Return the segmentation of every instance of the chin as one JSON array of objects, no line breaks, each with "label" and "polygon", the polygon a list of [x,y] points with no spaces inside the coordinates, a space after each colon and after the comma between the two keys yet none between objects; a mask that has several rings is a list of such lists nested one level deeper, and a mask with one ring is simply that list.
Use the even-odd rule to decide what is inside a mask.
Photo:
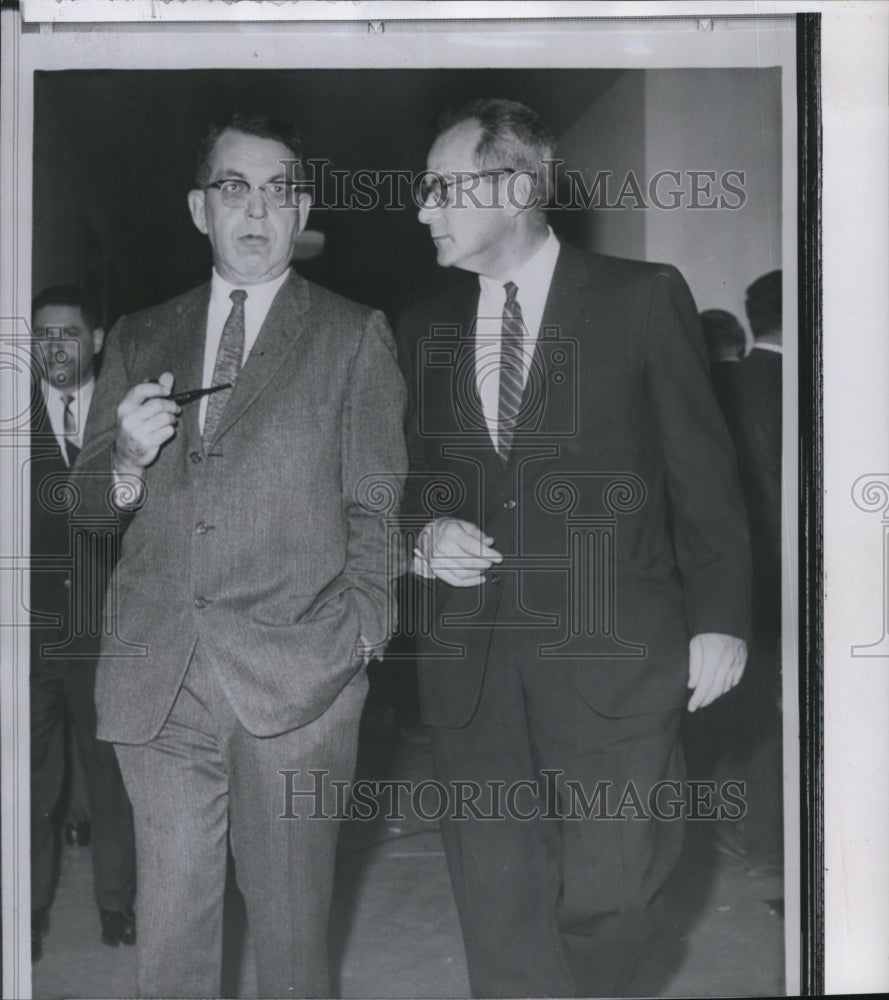
[{"label": "chin", "polygon": [[457,262],[456,256],[452,253],[448,253],[446,249],[442,247],[437,247],[437,262],[440,266],[445,267],[455,266]]}]

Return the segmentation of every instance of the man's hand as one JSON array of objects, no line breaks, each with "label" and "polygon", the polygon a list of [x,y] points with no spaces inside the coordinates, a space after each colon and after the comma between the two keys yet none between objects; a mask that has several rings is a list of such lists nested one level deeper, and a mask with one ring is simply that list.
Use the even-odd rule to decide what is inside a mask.
[{"label": "man's hand", "polygon": [[425,577],[434,576],[453,586],[462,587],[476,586],[484,582],[484,573],[491,565],[502,561],[502,555],[492,547],[494,539],[485,535],[477,525],[457,518],[441,518],[433,521],[425,527],[419,538],[414,561],[414,572]]},{"label": "man's hand", "polygon": [[155,460],[162,445],[175,435],[180,407],[169,398],[175,377],[169,372],[164,372],[157,381],[137,384],[130,389],[117,408],[117,425],[113,461],[114,471],[122,475],[138,475]]},{"label": "man's hand", "polygon": [[742,640],[732,636],[716,633],[703,633],[695,636],[690,640],[689,677],[688,686],[693,692],[688,704],[688,711],[692,712],[711,703],[737,685],[743,674],[747,658],[747,644]]}]

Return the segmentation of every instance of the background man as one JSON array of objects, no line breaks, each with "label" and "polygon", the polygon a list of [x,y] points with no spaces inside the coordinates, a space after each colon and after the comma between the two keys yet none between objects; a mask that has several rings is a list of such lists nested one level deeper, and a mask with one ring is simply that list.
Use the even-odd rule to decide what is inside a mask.
[{"label": "background man", "polygon": [[[93,308],[80,288],[60,285],[46,289],[33,300],[32,327],[39,392],[34,392],[31,422],[31,607],[32,611],[30,693],[32,959],[42,957],[42,938],[48,929],[58,831],[56,814],[66,769],[65,720],[70,724],[82,760],[90,814],[94,889],[104,942],[110,945],[135,943],[135,924],[132,909],[135,882],[132,813],[112,747],[96,739],[95,680],[101,621],[102,566],[88,555],[94,546],[74,542],[69,518],[77,509],[59,502],[80,447],[94,389],[94,365],[105,337]],[[90,532],[84,524],[79,542],[89,542]]]},{"label": "background man", "polygon": [[[451,511],[430,521],[418,536],[414,568],[431,586],[432,627],[419,644],[420,695],[425,721],[432,725],[436,777],[445,782],[520,782],[552,768],[592,793],[598,781],[610,782],[616,802],[631,782],[643,802],[655,783],[684,776],[677,733],[683,704],[693,712],[728,691],[743,675],[749,612],[749,547],[731,444],[708,381],[705,349],[693,301],[681,276],[671,267],[584,254],[554,238],[541,207],[548,197],[545,161],[553,156],[553,138],[532,110],[510,101],[482,99],[450,118],[428,153],[428,196],[418,216],[429,229],[440,265],[477,273],[460,287],[407,311],[399,330],[415,408],[408,427],[413,478],[405,511],[420,520],[430,476],[450,485]],[[649,820],[475,820],[442,821],[444,842],[465,940],[472,991],[477,996],[609,995],[626,989],[642,958],[658,890],[678,859],[683,825]]]},{"label": "background man", "polygon": [[699,317],[709,357],[711,383],[729,430],[733,435],[735,418],[738,372],[746,351],[745,332],[738,319],[730,312],[718,308],[702,311]]},{"label": "background man", "polygon": [[[332,294],[289,271],[293,247],[307,219],[309,200],[290,183],[302,147],[293,129],[262,116],[235,116],[225,127],[210,129],[200,151],[196,188],[187,195],[192,219],[213,248],[213,280],[179,298],[121,321],[112,332],[80,467],[97,506],[113,471],[131,506],[115,580],[117,641],[105,643],[97,686],[100,736],[114,742],[137,818],[140,895],[139,987],[145,996],[219,996],[222,905],[228,831],[252,933],[261,996],[329,996],[326,932],[337,829],[331,821],[283,821],[283,770],[323,769],[330,780],[352,778],[360,712],[367,688],[363,662],[388,636],[386,534],[382,517],[360,504],[360,485],[366,476],[404,473],[403,388],[389,328],[381,315]],[[170,393],[232,382],[234,387],[180,406]],[[133,643],[144,645],[144,656],[133,656]]]},{"label": "background man", "polygon": [[728,705],[731,714],[724,720],[728,759],[726,767],[747,781],[749,806],[740,843],[752,863],[780,863],[783,845],[782,802],[783,745],[781,727],[781,615],[782,473],[782,271],[776,270],[758,277],[747,289],[745,306],[754,341],[751,351],[738,367],[736,397],[736,439],[740,474],[749,516],[753,559],[753,636],[749,668],[742,684]]}]

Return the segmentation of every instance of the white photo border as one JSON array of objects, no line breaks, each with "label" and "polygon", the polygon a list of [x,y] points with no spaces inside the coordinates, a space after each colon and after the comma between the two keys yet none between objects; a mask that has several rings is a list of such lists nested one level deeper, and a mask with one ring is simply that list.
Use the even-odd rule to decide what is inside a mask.
[{"label": "white photo border", "polygon": [[[31,227],[32,181],[29,164],[33,125],[33,71],[71,68],[142,69],[256,68],[256,50],[261,53],[263,68],[291,68],[296,47],[300,68],[374,68],[428,65],[416,50],[418,37],[431,31],[436,35],[436,66],[510,67],[517,64],[550,67],[782,66],[782,187],[784,198],[781,258],[787,290],[797,288],[797,93],[795,33],[787,14],[813,4],[769,4],[774,19],[726,17],[744,6],[761,15],[763,5],[710,4],[704,13],[699,4],[645,5],[650,19],[632,24],[634,46],[620,45],[630,31],[627,4],[498,4],[496,20],[488,4],[415,4],[410,19],[405,19],[404,4],[333,5],[307,3],[298,13],[280,5],[251,4],[249,13],[242,4],[172,4],[158,16],[158,5],[132,0],[123,19],[120,3],[23,0],[20,11],[4,10],[2,178],[2,232],[0,288],[3,333],[21,336],[31,297]],[[4,996],[27,996],[30,990],[28,863],[27,628],[2,629],[3,851],[3,927],[17,930],[3,935]],[[799,787],[797,692],[795,684],[784,692],[785,772],[786,859],[785,897],[802,900],[801,870],[797,824]],[[784,572],[785,663],[799,663],[798,624],[800,587],[794,511],[790,511],[791,536]],[[795,338],[786,338],[785,389],[785,480],[798,483],[797,439],[813,430],[796,425]],[[792,905],[787,909],[786,956],[788,994],[806,985],[801,980],[800,915]],[[0,553],[15,552],[14,524],[27,531],[27,511],[15,509],[15,494],[3,486]],[[20,576],[14,557],[0,556],[3,561],[0,622],[10,621],[22,595],[10,579]],[[25,399],[22,372],[0,370],[0,390],[7,399]],[[17,477],[16,449],[0,448],[0,483],[9,484]],[[785,295],[785,332],[798,329],[796,296]],[[560,18],[570,18],[571,25],[555,43]],[[510,24],[510,16],[523,19],[520,33]],[[89,12],[95,27],[80,24]],[[244,43],[248,37],[255,43],[249,53]]]}]

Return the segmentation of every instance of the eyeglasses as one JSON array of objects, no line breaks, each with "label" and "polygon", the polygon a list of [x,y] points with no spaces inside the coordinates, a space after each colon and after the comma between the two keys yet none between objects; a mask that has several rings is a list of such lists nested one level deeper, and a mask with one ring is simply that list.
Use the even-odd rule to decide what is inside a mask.
[{"label": "eyeglasses", "polygon": [[76,339],[81,336],[84,332],[83,328],[77,327],[46,326],[48,327],[35,327],[32,331],[32,338],[39,341],[68,339],[71,340]]},{"label": "eyeglasses", "polygon": [[251,191],[256,190],[262,192],[267,207],[296,207],[296,194],[299,188],[297,183],[286,181],[270,181],[260,185],[252,185],[243,179],[233,178],[225,178],[205,185],[205,190],[211,188],[218,190],[223,204],[227,207],[241,207],[245,205]]},{"label": "eyeglasses", "polygon": [[[429,171],[421,177],[419,188],[419,193],[423,206],[437,208],[453,202],[451,194],[470,180],[512,174],[516,172],[514,168],[508,167],[499,167],[478,172],[466,171],[457,171],[451,180],[434,171]],[[428,205],[431,199],[432,205]]]}]

